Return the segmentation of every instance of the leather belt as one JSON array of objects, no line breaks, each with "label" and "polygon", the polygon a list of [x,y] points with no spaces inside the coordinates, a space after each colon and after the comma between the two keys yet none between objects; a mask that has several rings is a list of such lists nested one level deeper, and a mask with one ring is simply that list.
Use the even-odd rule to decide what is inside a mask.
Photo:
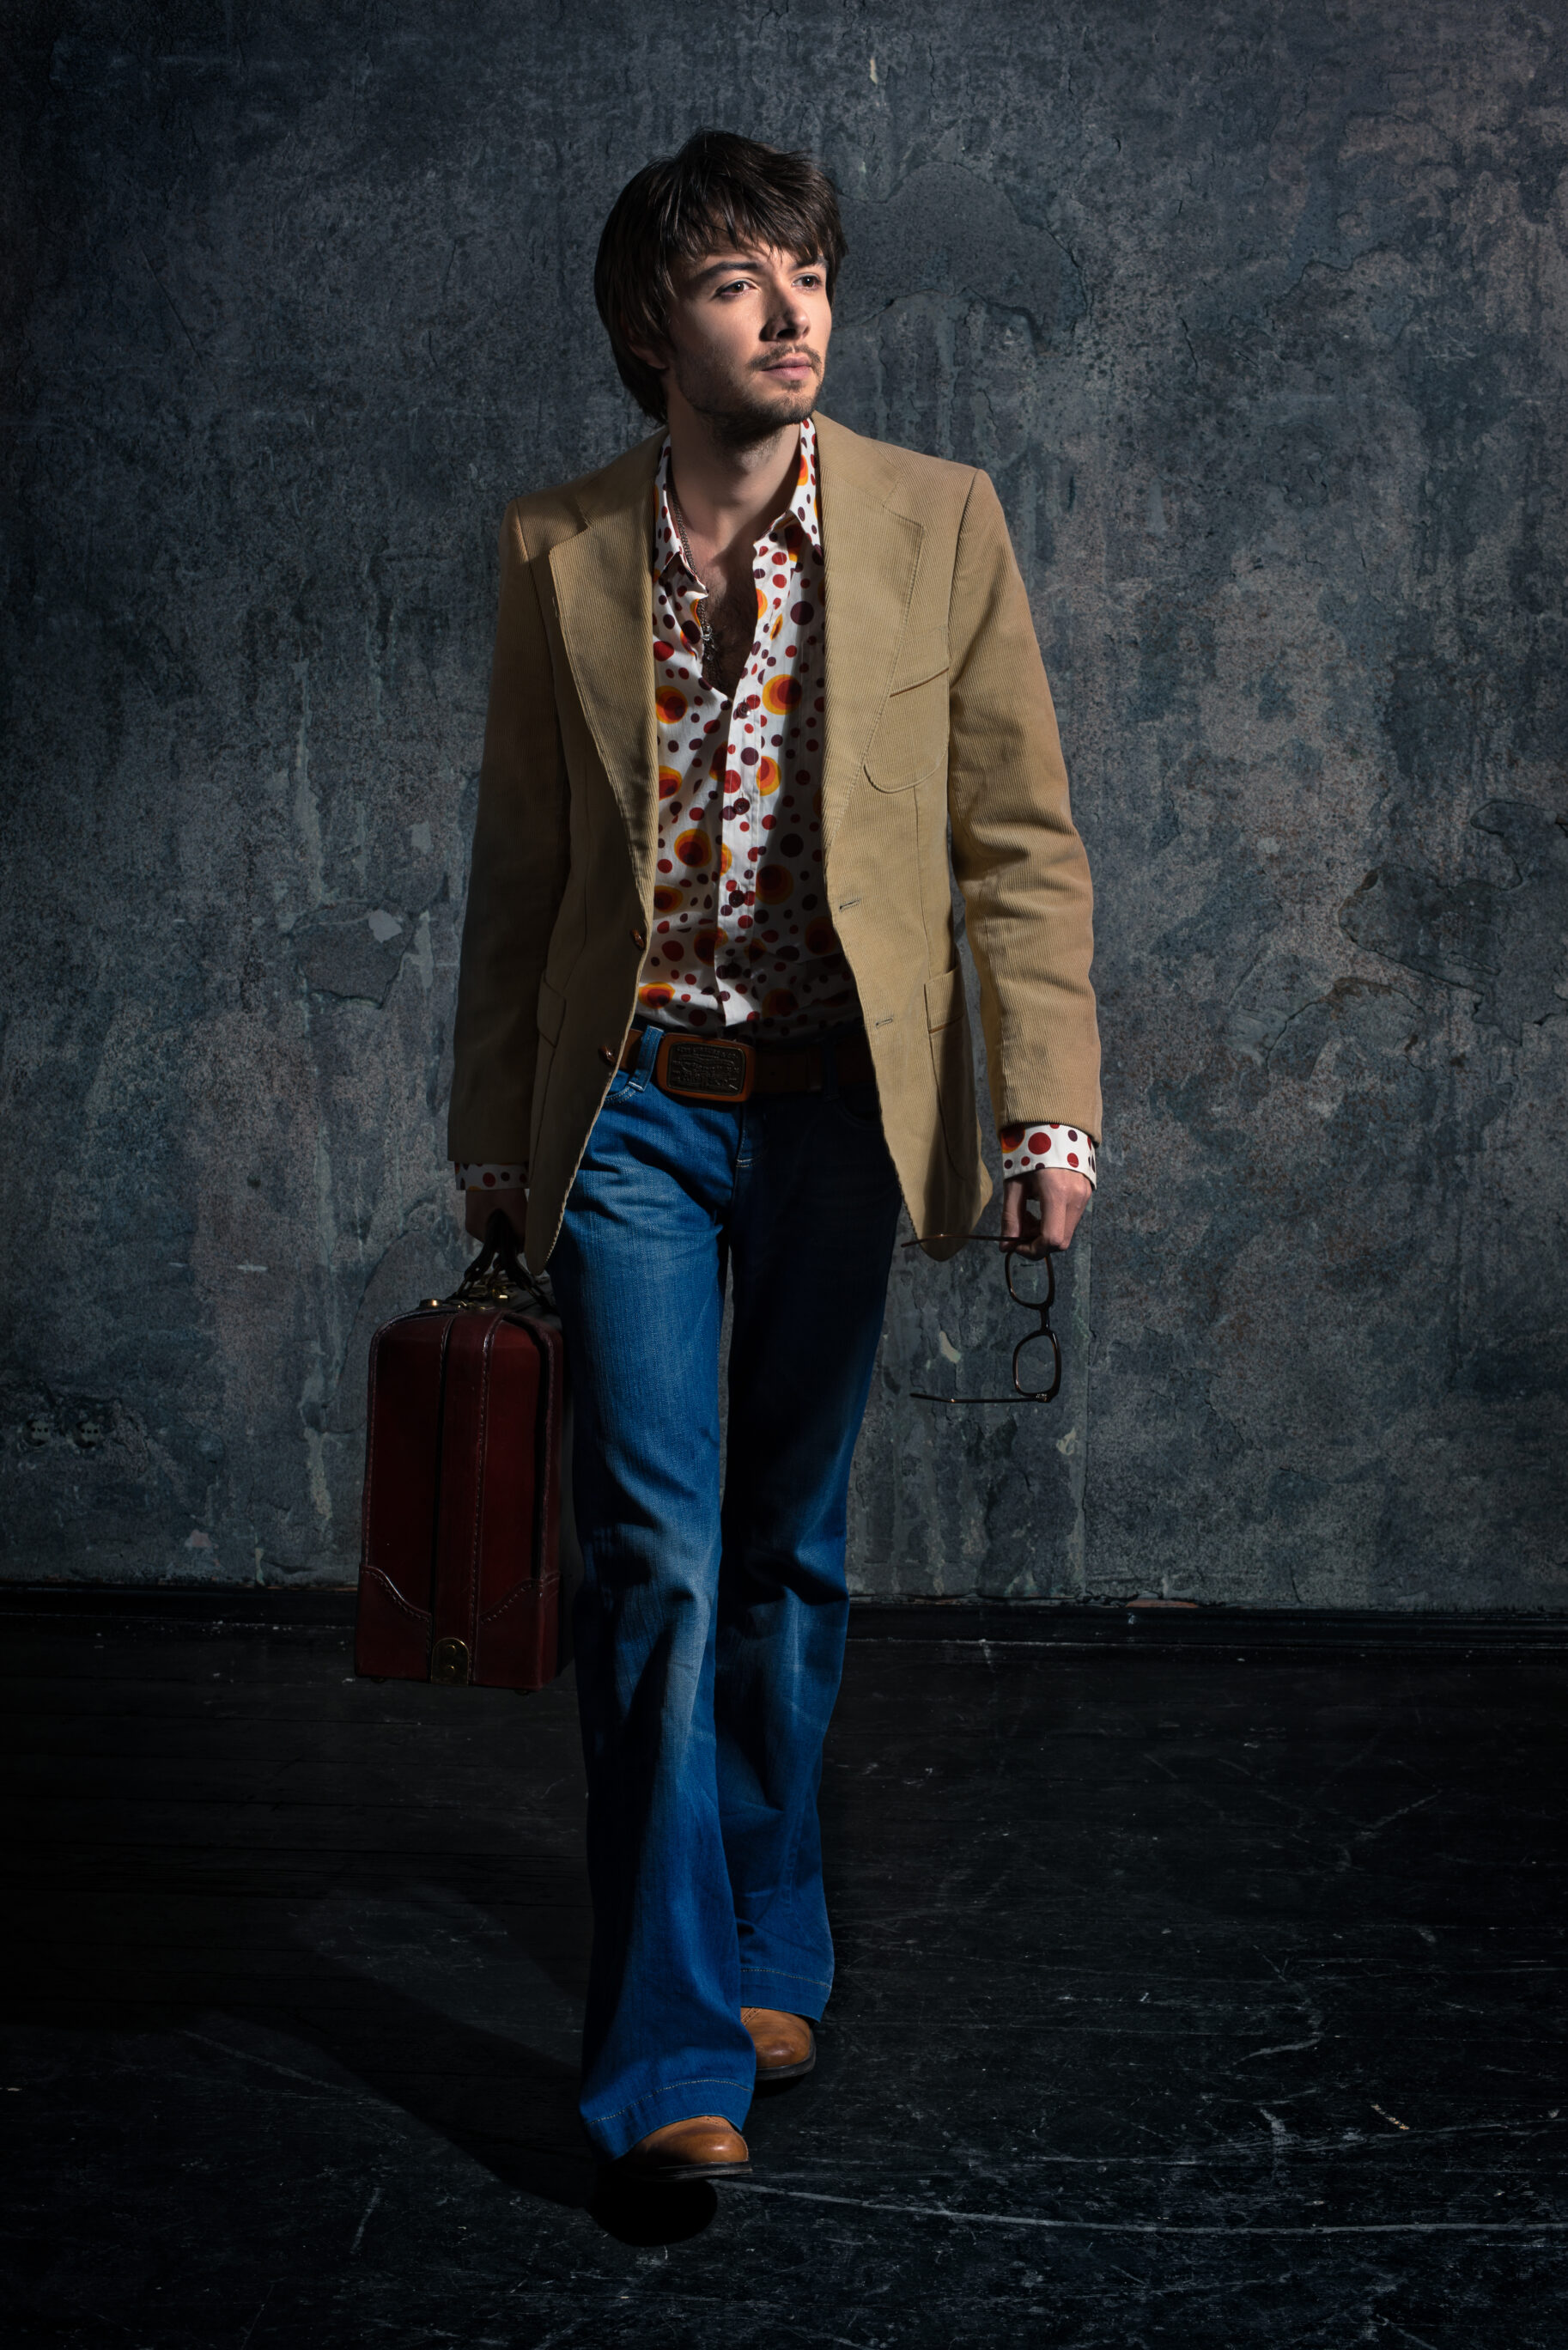
[{"label": "leather belt", "polygon": [[[825,1049],[821,1045],[759,1047],[743,1040],[711,1038],[666,1031],[659,1039],[653,1072],[654,1082],[671,1097],[691,1101],[741,1103],[755,1095],[818,1092],[822,1089]],[[838,1085],[845,1087],[874,1082],[875,1073],[868,1040],[861,1030],[833,1046]],[[624,1042],[617,1065],[626,1070],[634,1066],[640,1053],[645,1029],[634,1026]]]}]

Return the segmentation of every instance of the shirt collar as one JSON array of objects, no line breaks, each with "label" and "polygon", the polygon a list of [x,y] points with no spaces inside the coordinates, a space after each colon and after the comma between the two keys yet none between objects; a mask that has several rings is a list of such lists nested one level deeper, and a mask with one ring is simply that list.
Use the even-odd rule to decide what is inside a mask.
[{"label": "shirt collar", "polygon": [[[773,535],[786,535],[793,519],[818,555],[823,551],[817,484],[817,457],[814,421],[808,416],[801,424],[797,478],[789,502],[770,528]],[[655,526],[654,571],[659,577],[675,565],[686,568],[670,494],[670,445],[667,437],[661,452],[655,484]]]},{"label": "shirt collar", "polygon": [[795,487],[787,510],[799,523],[814,548],[821,554],[822,546],[817,484],[817,456],[814,421],[809,416],[802,422],[798,474]]}]

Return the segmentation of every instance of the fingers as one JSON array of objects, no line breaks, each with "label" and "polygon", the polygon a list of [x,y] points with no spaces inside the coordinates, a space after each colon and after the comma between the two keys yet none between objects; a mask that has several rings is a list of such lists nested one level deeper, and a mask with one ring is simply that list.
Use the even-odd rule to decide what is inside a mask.
[{"label": "fingers", "polygon": [[1086,1179],[1067,1170],[1036,1169],[1024,1175],[1004,1180],[1000,1234],[1006,1249],[1034,1258],[1067,1249],[1093,1191]]},{"label": "fingers", "polygon": [[1041,1198],[1042,1222],[1045,1248],[1057,1252],[1064,1251],[1070,1244],[1077,1219],[1076,1213],[1056,1188],[1053,1187]]},{"label": "fingers", "polygon": [[1069,1247],[1080,1220],[1094,1191],[1085,1178],[1067,1170],[1053,1169],[1035,1171],[1040,1186],[1045,1243],[1052,1250],[1064,1251]]},{"label": "fingers", "polygon": [[1061,1202],[1055,1202],[1043,1219],[1045,1249],[1054,1252],[1064,1252],[1070,1245],[1076,1222]]},{"label": "fingers", "polygon": [[1005,1251],[1036,1258],[1044,1254],[1051,1244],[1039,1222],[1041,1202],[1032,1176],[1008,1178],[1004,1181],[1000,1232]]}]

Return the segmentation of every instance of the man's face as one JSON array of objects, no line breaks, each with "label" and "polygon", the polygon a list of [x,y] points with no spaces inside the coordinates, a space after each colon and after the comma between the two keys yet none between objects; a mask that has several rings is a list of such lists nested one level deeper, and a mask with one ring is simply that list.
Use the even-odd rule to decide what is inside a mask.
[{"label": "man's face", "polygon": [[677,278],[669,309],[669,348],[644,355],[666,368],[665,383],[672,411],[683,401],[727,443],[743,445],[805,420],[814,406],[823,374],[831,327],[826,265],[819,257],[804,261],[783,252],[717,248]]}]

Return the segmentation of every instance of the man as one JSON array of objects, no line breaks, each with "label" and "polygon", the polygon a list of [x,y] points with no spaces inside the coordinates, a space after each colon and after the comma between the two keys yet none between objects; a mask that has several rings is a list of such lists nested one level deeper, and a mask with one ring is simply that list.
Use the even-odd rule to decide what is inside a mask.
[{"label": "man", "polygon": [[[1087,863],[1072,823],[1050,697],[998,500],[983,473],[864,440],[815,413],[844,238],[832,186],[810,160],[712,132],[637,174],[609,215],[595,288],[621,376],[659,430],[601,473],[514,502],[502,526],[500,613],[461,970],[450,1141],[476,1232],[500,1205],[556,1283],[577,1400],[575,1496],[586,1574],[574,1617],[595,1921],[581,2111],[600,2158],[669,2178],[735,2175],[754,2081],[805,2073],[833,1973],[815,1813],[822,1744],[842,1669],[847,1475],[872,1372],[900,1199],[940,1255],[971,1229],[987,1197],[950,891],[948,836],[981,980],[992,1088],[1004,1149],[1003,1233],[1030,1249],[1065,1248],[1091,1191],[1099,1113]],[[718,1361],[725,1276],[732,1293],[727,1468],[721,1491]]]}]

